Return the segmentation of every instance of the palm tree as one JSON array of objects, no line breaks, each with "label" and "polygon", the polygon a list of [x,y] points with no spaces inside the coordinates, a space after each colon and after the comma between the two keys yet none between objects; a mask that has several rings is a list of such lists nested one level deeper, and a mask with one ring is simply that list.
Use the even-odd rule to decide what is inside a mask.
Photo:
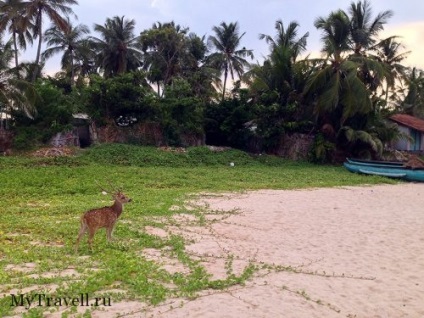
[{"label": "palm tree", "polygon": [[157,84],[158,88],[158,95],[160,95],[160,89],[161,85],[165,86],[171,83],[172,78],[180,74],[185,66],[183,64],[183,59],[187,57],[189,48],[189,39],[187,38],[188,28],[183,28],[172,21],[168,23],[162,23],[158,22],[153,24],[152,28],[142,32],[140,36],[140,41],[144,55],[144,68],[149,70],[149,80]]},{"label": "palm tree", "polygon": [[61,64],[62,64],[62,69],[66,69],[70,71],[70,75],[71,87],[74,83],[75,71],[74,66],[75,56],[75,52],[80,46],[83,40],[84,35],[88,34],[89,30],[87,26],[83,25],[78,25],[74,27],[68,17],[67,21],[68,27],[64,32],[53,25],[45,31],[45,40],[48,46],[42,55],[44,59],[47,59],[53,55],[59,53],[63,53]]},{"label": "palm tree", "polygon": [[15,63],[16,70],[18,70],[19,62],[18,58],[19,52],[18,47],[25,50],[26,48],[27,41],[32,44],[33,39],[32,36],[31,31],[34,26],[31,22],[29,18],[25,14],[25,7],[26,3],[21,0],[8,0],[4,1],[0,1],[0,33],[7,30],[12,36],[13,42],[14,53]]},{"label": "palm tree", "polygon": [[77,81],[91,74],[97,74],[96,61],[96,52],[92,48],[92,42],[88,37],[79,41],[78,45],[77,50],[74,51],[75,55],[74,64],[75,75],[79,76],[78,77]]},{"label": "palm tree", "polygon": [[219,71],[204,63],[208,50],[205,41],[205,36],[200,37],[193,33],[189,33],[187,37],[185,38],[186,46],[180,59],[181,71],[179,76],[184,78],[189,82],[196,97],[200,98],[206,102],[219,97],[216,87],[220,87],[220,80]]},{"label": "palm tree", "polygon": [[389,99],[389,92],[392,91],[393,92],[390,98],[392,101],[396,100],[395,91],[395,87],[397,82],[405,78],[406,67],[401,64],[401,63],[407,56],[410,52],[399,52],[404,46],[398,41],[396,36],[392,36],[382,40],[373,47],[371,49],[375,51],[378,59],[384,65],[388,72],[385,83],[386,85],[383,91],[384,97],[384,104],[387,108]]},{"label": "palm tree", "polygon": [[401,100],[401,105],[404,111],[409,114],[420,117],[420,118],[424,118],[424,71],[418,69],[414,67],[410,69],[406,72],[405,80],[407,87],[407,91],[406,95],[402,101]]},{"label": "palm tree", "polygon": [[349,48],[350,22],[348,16],[342,10],[332,13],[326,18],[319,17],[315,22],[315,26],[324,32],[322,37],[324,44],[323,52],[327,57],[321,61],[321,66],[310,79],[306,87],[306,93],[312,93],[317,96],[315,110],[317,115],[332,114],[336,113],[339,119],[338,128],[343,124],[345,120],[357,113],[364,113],[368,112],[372,109],[372,105],[369,92],[366,86],[358,75],[358,63],[348,59]]},{"label": "palm tree", "polygon": [[224,100],[228,75],[229,73],[234,81],[234,73],[236,73],[240,78],[245,68],[249,65],[245,58],[250,56],[253,60],[253,51],[249,50],[244,47],[242,49],[238,49],[240,45],[241,39],[246,33],[242,33],[240,36],[238,22],[229,24],[222,22],[219,26],[215,26],[211,29],[215,32],[215,36],[209,36],[208,41],[208,45],[217,51],[208,56],[207,63],[224,73],[222,100]]},{"label": "palm tree", "polygon": [[[307,38],[310,33],[306,33],[298,39],[297,36],[299,25],[297,22],[290,22],[286,30],[281,20],[276,20],[275,27],[277,33],[274,38],[268,35],[262,34],[258,35],[260,39],[265,39],[270,45],[270,54],[267,60],[263,67],[268,68],[267,75],[268,89],[277,91],[283,98],[282,103],[284,104],[287,96],[290,92],[296,90],[295,76],[293,68],[299,55],[306,50]],[[260,78],[264,79],[262,75],[256,78],[258,81]],[[261,74],[264,75],[262,70],[257,75]],[[255,69],[257,70],[257,68],[253,68],[253,74]]]},{"label": "palm tree", "polygon": [[130,20],[124,19],[124,16],[120,17],[116,16],[111,19],[107,18],[104,25],[95,24],[94,30],[100,34],[100,38],[92,37],[91,40],[97,53],[97,64],[103,71],[105,76],[108,77],[119,74],[138,69],[142,64],[142,54],[138,36],[134,36],[135,20]]},{"label": "palm tree", "polygon": [[357,56],[355,61],[350,54],[350,23],[349,18],[345,12],[340,10],[332,13],[326,18],[319,17],[315,22],[315,26],[323,32],[322,38],[324,45],[323,51],[325,58],[317,61],[318,67],[309,79],[304,91],[314,104],[314,111],[316,115],[319,129],[336,147],[337,151],[358,152],[358,145],[367,145],[372,152],[379,153],[382,149],[375,135],[367,132],[367,117],[372,110],[371,92],[363,81],[360,70],[362,61]]},{"label": "palm tree", "polygon": [[258,35],[260,39],[265,39],[268,44],[270,44],[270,51],[272,52],[280,47],[288,48],[291,52],[291,57],[293,64],[300,53],[306,50],[307,39],[309,35],[309,31],[299,38],[297,36],[299,25],[296,21],[290,22],[286,30],[282,20],[277,20],[275,24],[275,28],[277,32],[275,39],[268,35],[262,34]]},{"label": "palm tree", "polygon": [[[383,47],[390,46],[388,42],[378,42],[377,35],[392,14],[389,10],[377,15],[375,19],[371,19],[371,11],[369,3],[359,1],[350,5],[350,15],[341,10],[332,13],[326,18],[319,17],[315,22],[315,26],[323,32],[324,53],[326,58],[319,61],[321,65],[311,77],[306,87],[305,92],[312,100],[315,105],[315,113],[318,119],[318,125],[323,133],[336,144],[338,150],[358,153],[365,150],[368,154],[372,153],[378,156],[382,149],[382,141],[387,141],[387,136],[393,136],[393,129],[384,123],[383,116],[376,106],[383,101],[376,94],[385,82],[391,85],[395,70],[387,63]],[[392,67],[396,64],[395,52]],[[369,54],[377,50],[377,55]]]},{"label": "palm tree", "polygon": [[371,17],[372,13],[371,6],[368,0],[363,0],[365,1],[352,2],[349,9],[350,17],[350,28],[351,38],[353,46],[352,49],[356,55],[362,54],[364,50],[366,50],[373,46],[376,42],[376,37],[380,31],[382,31],[387,21],[393,14],[393,12],[389,10],[379,13],[374,19]]},{"label": "palm tree", "polygon": [[369,54],[369,51],[379,42],[377,37],[379,32],[382,31],[389,18],[393,15],[392,11],[388,10],[378,13],[376,17],[372,18],[372,11],[371,6],[368,0],[352,2],[349,8],[350,30],[350,45],[353,52],[350,60],[354,60],[360,64],[361,77],[363,81],[375,96],[378,89],[387,78],[390,77],[390,72],[380,60]]},{"label": "palm tree", "polygon": [[261,140],[263,147],[271,149],[279,144],[283,135],[295,132],[303,132],[311,129],[312,123],[309,119],[308,108],[303,103],[302,93],[308,75],[301,66],[307,64],[303,61],[297,61],[298,57],[306,48],[308,33],[298,37],[299,23],[290,21],[286,29],[282,20],[277,20],[275,24],[276,32],[275,36],[260,34],[259,38],[265,40],[269,45],[270,53],[262,65],[258,64],[253,66],[243,75],[242,80],[249,86],[249,96],[259,106],[255,112],[254,122],[256,126],[255,133]]},{"label": "palm tree", "polygon": [[12,47],[12,42],[10,41],[3,45],[0,42],[0,103],[6,112],[18,111],[23,113],[32,119],[36,111],[34,106],[37,96],[37,95],[33,87],[29,82],[20,79],[16,76],[16,72],[12,69],[9,66],[14,57],[14,53]]},{"label": "palm tree", "polygon": [[318,18],[315,22],[315,26],[323,31],[323,38],[324,45],[323,52],[328,57],[324,67],[316,72],[309,85],[308,90],[312,86],[324,88],[325,92],[317,100],[317,112],[328,111],[332,108],[342,107],[343,111],[341,118],[341,123],[357,112],[366,112],[372,109],[371,93],[375,93],[382,83],[389,75],[388,68],[375,56],[367,54],[371,44],[375,42],[375,36],[392,12],[386,11],[380,14],[370,23],[370,6],[366,0],[363,5],[360,0],[356,5],[351,3],[351,18],[342,10],[331,13],[328,18]]},{"label": "palm tree", "polygon": [[35,62],[35,70],[32,77],[33,82],[35,80],[39,72],[38,72],[41,54],[41,47],[43,40],[43,16],[46,15],[52,22],[55,26],[64,32],[69,28],[66,17],[74,13],[70,6],[71,5],[78,5],[78,0],[33,0],[26,3],[26,11],[28,16],[34,19],[35,28],[34,29],[34,38],[38,38],[38,44]]}]

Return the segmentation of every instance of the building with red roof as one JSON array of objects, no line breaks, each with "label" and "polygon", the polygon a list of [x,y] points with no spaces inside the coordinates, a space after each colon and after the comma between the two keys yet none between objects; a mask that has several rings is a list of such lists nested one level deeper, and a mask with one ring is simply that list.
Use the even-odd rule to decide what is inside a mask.
[{"label": "building with red roof", "polygon": [[393,145],[396,150],[407,151],[424,151],[424,120],[410,115],[404,114],[395,114],[389,118],[398,125],[398,129],[407,136],[410,138],[403,138],[397,142]]}]

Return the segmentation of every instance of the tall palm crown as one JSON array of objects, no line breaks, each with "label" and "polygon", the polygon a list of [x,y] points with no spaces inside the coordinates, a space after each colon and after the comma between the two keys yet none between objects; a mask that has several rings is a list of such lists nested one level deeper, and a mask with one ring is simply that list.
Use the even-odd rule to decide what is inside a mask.
[{"label": "tall palm crown", "polygon": [[385,11],[377,15],[375,19],[371,19],[371,8],[367,1],[352,3],[350,9],[350,16],[345,12],[341,10],[332,13],[326,18],[320,17],[315,22],[315,26],[323,32],[322,38],[324,45],[322,52],[327,56],[325,67],[320,70],[312,77],[308,88],[329,85],[317,100],[317,112],[343,106],[342,122],[357,112],[366,112],[372,108],[371,93],[375,92],[390,75],[387,68],[379,58],[369,53],[371,49],[375,49],[373,45],[377,40],[378,32],[382,30],[388,18],[392,15],[391,11]]},{"label": "tall palm crown", "polygon": [[322,52],[327,56],[333,58],[334,62],[338,62],[342,59],[344,54],[349,51],[350,22],[348,17],[344,11],[340,10],[339,11],[333,12],[327,17],[320,17],[316,19],[314,24],[316,28],[322,30],[322,35],[323,47]]},{"label": "tall palm crown", "polygon": [[33,25],[30,20],[25,14],[25,9],[26,3],[21,0],[6,0],[4,1],[0,1],[0,33],[7,30],[12,36],[14,49],[15,62],[15,66],[17,69],[19,64],[18,55],[19,55],[18,48],[26,49],[27,40],[31,45],[33,40],[31,31],[34,26]]},{"label": "tall palm crown", "polygon": [[[288,93],[296,90],[295,73],[293,68],[297,58],[306,49],[307,39],[310,33],[306,33],[299,38],[297,37],[299,25],[297,22],[293,21],[288,24],[287,28],[284,27],[282,20],[277,20],[275,24],[276,34],[273,38],[271,35],[260,34],[259,39],[264,39],[270,46],[270,53],[268,58],[258,75],[261,75],[255,77],[256,82],[262,78],[261,82],[267,86],[267,89],[276,91],[280,94],[283,105],[286,101]],[[264,73],[264,69],[268,69],[268,71]]]},{"label": "tall palm crown", "polygon": [[401,103],[401,105],[406,113],[423,118],[424,118],[424,71],[418,69],[414,67],[407,72],[406,73],[405,81],[408,89],[408,92],[405,97]]},{"label": "tall palm crown", "polygon": [[26,3],[26,11],[27,15],[33,19],[35,24],[34,33],[34,37],[38,39],[38,44],[36,57],[35,61],[36,71],[34,72],[33,81],[37,75],[38,67],[40,62],[41,52],[41,47],[43,40],[43,16],[46,15],[53,24],[61,30],[65,32],[68,27],[67,21],[66,17],[73,14],[73,10],[71,9],[70,5],[78,5],[78,0],[33,0]]},{"label": "tall palm crown", "polygon": [[149,70],[149,80],[158,84],[158,95],[161,83],[164,87],[165,86],[171,83],[172,78],[180,74],[184,68],[183,61],[184,56],[187,55],[188,43],[187,35],[189,28],[183,28],[173,21],[166,23],[162,23],[158,22],[153,24],[152,28],[142,32],[140,36],[140,42],[144,55],[144,68]]},{"label": "tall palm crown", "polygon": [[359,54],[368,49],[376,43],[376,37],[380,31],[382,31],[389,18],[393,17],[393,12],[389,10],[380,12],[373,20],[371,6],[368,0],[363,0],[365,1],[352,2],[349,9],[350,19],[350,30],[353,47],[352,48],[355,54]]},{"label": "tall palm crown", "polygon": [[131,70],[135,70],[142,65],[142,54],[138,36],[134,36],[135,20],[130,20],[124,19],[124,16],[120,17],[116,16],[111,19],[107,18],[104,25],[95,24],[94,30],[100,34],[100,38],[95,37],[91,38],[97,53],[97,64],[103,71],[105,76],[108,77],[126,72]]},{"label": "tall palm crown", "polygon": [[254,121],[257,126],[257,134],[263,136],[264,144],[267,147],[273,147],[280,136],[291,131],[299,131],[309,126],[306,113],[308,108],[303,104],[303,98],[302,93],[307,77],[302,72],[302,65],[305,62],[297,62],[297,58],[306,48],[308,33],[298,37],[299,25],[296,21],[292,21],[285,25],[282,20],[277,20],[275,23],[276,34],[272,36],[264,34],[259,34],[259,39],[265,40],[269,45],[269,54],[261,66],[258,64],[251,67],[250,70],[243,75],[243,80],[249,84],[250,92],[249,96],[260,105],[260,109],[261,115],[256,115]]},{"label": "tall palm crown", "polygon": [[316,28],[322,30],[322,38],[324,46],[322,51],[326,55],[325,59],[321,60],[321,66],[310,79],[306,88],[306,92],[316,94],[318,97],[316,101],[315,112],[322,116],[329,113],[338,113],[338,123],[332,123],[339,127],[350,117],[357,113],[365,113],[371,110],[371,103],[369,91],[358,75],[358,71],[359,65],[355,62],[348,59],[350,32],[350,22],[348,17],[345,12],[340,10],[333,12],[326,18],[320,17],[315,22]]},{"label": "tall palm crown", "polygon": [[216,26],[211,29],[215,32],[215,36],[209,36],[208,41],[208,45],[217,51],[208,56],[208,62],[209,64],[223,72],[224,76],[222,99],[224,100],[228,75],[229,73],[233,80],[235,77],[235,72],[240,78],[243,73],[245,67],[249,65],[245,58],[250,56],[253,60],[253,51],[245,48],[238,49],[241,43],[241,39],[245,33],[240,35],[238,23],[232,23],[228,24],[223,21],[220,26]]},{"label": "tall palm crown", "polygon": [[195,92],[196,96],[201,98],[206,101],[209,101],[217,97],[217,91],[215,87],[219,87],[220,83],[220,79],[219,72],[215,69],[204,63],[207,55],[208,49],[205,40],[205,36],[200,37],[193,33],[189,33],[186,39],[187,44],[186,53],[182,58],[181,64],[183,65],[182,72],[182,76],[187,79],[193,88],[193,92]]},{"label": "tall palm crown", "polygon": [[[397,99],[395,90],[396,82],[405,78],[406,67],[401,64],[401,63],[407,56],[410,52],[400,51],[403,49],[403,45],[399,42],[396,36],[393,36],[382,40],[378,43],[372,48],[376,53],[377,59],[384,65],[387,70],[388,76],[386,76],[386,86],[383,92],[385,95],[385,105],[388,105],[389,98],[393,101]],[[389,96],[390,89],[393,93],[392,96]]]},{"label": "tall palm crown", "polygon": [[97,73],[96,60],[96,52],[92,48],[92,41],[88,38],[84,38],[78,42],[78,48],[74,52],[74,66],[75,74],[81,79],[88,75]]},{"label": "tall palm crown", "polygon": [[304,52],[306,49],[307,39],[309,35],[309,32],[305,33],[304,35],[297,39],[299,24],[295,21],[290,22],[286,29],[282,20],[277,20],[275,24],[275,29],[278,31],[274,38],[269,35],[261,34],[259,36],[260,39],[265,39],[268,44],[270,44],[270,51],[272,52],[280,47],[290,49],[291,53],[292,62],[295,62],[300,53]]},{"label": "tall palm crown", "polygon": [[45,40],[48,46],[48,47],[41,56],[46,59],[57,53],[64,53],[61,60],[62,68],[69,71],[70,75],[71,85],[73,84],[74,80],[74,68],[75,52],[82,44],[85,35],[89,33],[88,27],[84,25],[73,26],[71,22],[68,17],[67,21],[68,27],[63,31],[57,28],[53,24],[45,33]]}]

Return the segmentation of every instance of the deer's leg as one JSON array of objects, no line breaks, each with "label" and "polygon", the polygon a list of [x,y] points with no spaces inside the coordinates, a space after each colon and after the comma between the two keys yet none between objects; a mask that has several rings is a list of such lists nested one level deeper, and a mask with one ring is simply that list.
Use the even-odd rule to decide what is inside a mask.
[{"label": "deer's leg", "polygon": [[106,228],[106,233],[108,242],[110,242],[114,239],[112,237],[115,224],[112,224]]},{"label": "deer's leg", "polygon": [[95,234],[96,230],[96,229],[89,228],[88,231],[89,231],[88,244],[89,246],[91,251],[93,250],[92,247],[93,238]]},{"label": "deer's leg", "polygon": [[77,252],[80,241],[83,235],[86,233],[87,229],[87,225],[83,222],[81,222],[81,225],[79,233],[77,239],[75,247],[75,252]]}]

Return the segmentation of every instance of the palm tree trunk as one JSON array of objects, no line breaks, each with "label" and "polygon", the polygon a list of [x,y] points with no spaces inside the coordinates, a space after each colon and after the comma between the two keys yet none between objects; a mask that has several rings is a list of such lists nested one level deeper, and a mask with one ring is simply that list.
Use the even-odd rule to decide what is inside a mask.
[{"label": "palm tree trunk", "polygon": [[71,59],[70,63],[71,71],[70,78],[71,76],[70,81],[71,87],[75,86],[74,85],[74,75],[75,77],[74,72],[74,52],[75,51],[71,50]]},{"label": "palm tree trunk", "polygon": [[16,36],[16,32],[14,30],[13,33],[13,40],[15,60],[16,73],[18,80],[20,77],[18,67],[19,66],[18,57],[18,52]]},{"label": "palm tree trunk", "polygon": [[228,66],[225,67],[224,76],[223,92],[222,95],[222,101],[224,101],[225,97],[226,88],[226,84],[228,75]]},{"label": "palm tree trunk", "polygon": [[38,13],[37,19],[39,28],[38,33],[38,39],[39,39],[37,51],[34,68],[32,76],[32,82],[35,82],[36,79],[39,71],[39,66],[41,53],[42,37],[42,27],[41,8]]},{"label": "palm tree trunk", "polygon": [[388,101],[389,89],[389,83],[386,83],[386,87],[385,102],[385,107],[387,110],[388,105]]}]

